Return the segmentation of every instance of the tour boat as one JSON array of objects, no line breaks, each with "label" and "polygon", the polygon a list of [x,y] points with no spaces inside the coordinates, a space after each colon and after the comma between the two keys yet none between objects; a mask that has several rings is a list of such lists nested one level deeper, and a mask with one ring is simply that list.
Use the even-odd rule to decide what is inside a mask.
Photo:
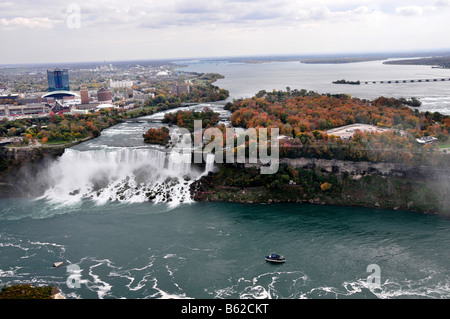
[{"label": "tour boat", "polygon": [[269,262],[278,263],[284,263],[285,261],[285,257],[277,254],[272,254],[269,256],[265,256],[265,260]]}]

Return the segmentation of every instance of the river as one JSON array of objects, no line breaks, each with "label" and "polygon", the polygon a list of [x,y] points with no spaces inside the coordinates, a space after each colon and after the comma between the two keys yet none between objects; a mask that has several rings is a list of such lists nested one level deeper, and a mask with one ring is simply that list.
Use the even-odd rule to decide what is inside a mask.
[{"label": "river", "polygon": [[[328,93],[336,94],[343,93],[363,99],[374,99],[381,96],[398,98],[403,97],[407,98],[416,97],[422,101],[421,111],[440,112],[444,114],[450,114],[450,97],[449,93],[450,81],[403,83],[383,83],[371,84],[374,81],[396,81],[426,79],[450,79],[450,69],[433,68],[428,66],[395,65],[383,64],[384,61],[376,61],[342,64],[307,64],[295,62],[247,63],[233,63],[225,61],[206,62],[192,63],[180,70],[198,72],[213,72],[222,74],[226,77],[217,81],[215,85],[228,89],[230,93],[230,101],[234,98],[242,98],[251,97],[261,90],[272,91],[273,89],[284,90],[288,87],[299,90],[303,89],[310,90],[323,94]],[[350,85],[338,85],[331,82],[343,79],[350,81],[369,81],[370,84]]]},{"label": "river", "polygon": [[[170,298],[271,298],[275,299],[328,298],[450,298],[450,218],[402,211],[302,204],[269,204],[196,203],[190,199],[188,188],[191,182],[214,168],[209,166],[201,168],[174,161],[176,154],[143,143],[142,134],[163,114],[155,114],[137,121],[122,123],[103,131],[100,137],[70,148],[56,161],[43,168],[40,176],[47,184],[41,197],[0,199],[0,286],[26,282],[38,285],[56,284],[66,298],[92,299],[103,298],[151,299]],[[215,84],[231,91],[231,99],[251,95],[262,89],[291,87],[333,93],[331,89],[356,95],[364,93],[363,86],[335,86],[327,81],[343,78],[356,81],[360,76],[351,77],[343,72],[360,68],[357,74],[366,74],[371,80],[380,79],[369,72],[378,62],[361,63],[344,66],[307,65],[311,75],[300,72],[306,65],[289,63],[259,64],[204,63],[188,66],[189,70],[217,72],[226,76]],[[425,104],[421,108],[449,110],[445,100],[450,98],[440,83],[424,83],[422,87],[398,84],[396,94],[419,97],[427,102],[433,97],[440,102]],[[442,72],[450,71],[409,66],[396,75],[378,71],[379,76],[411,78],[422,72]],[[391,87],[376,85],[367,87],[367,95],[387,95]],[[274,252],[286,256],[285,264],[269,264],[263,257]],[[204,104],[190,108],[209,107],[221,111],[220,105]],[[144,194],[154,192],[155,203],[148,202]],[[53,262],[64,261],[63,267],[53,267]],[[314,83],[306,87],[308,75]],[[327,78],[322,88],[320,78]],[[321,74],[315,80],[311,74]]]}]

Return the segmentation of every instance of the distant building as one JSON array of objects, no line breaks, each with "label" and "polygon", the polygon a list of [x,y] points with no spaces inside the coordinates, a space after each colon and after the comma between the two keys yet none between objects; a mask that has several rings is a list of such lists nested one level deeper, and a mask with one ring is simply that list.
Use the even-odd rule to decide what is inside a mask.
[{"label": "distant building", "polygon": [[416,141],[420,144],[431,144],[437,141],[438,139],[434,137],[428,136],[424,137],[423,137],[419,139],[416,139]]},{"label": "distant building", "polygon": [[111,104],[112,102],[112,95],[111,91],[105,88],[101,88],[101,89],[97,91],[97,98],[99,103],[104,104]]},{"label": "distant building", "polygon": [[112,104],[106,103],[103,104],[99,104],[96,108],[97,110],[101,109],[112,108],[117,108],[119,107]]},{"label": "distant building", "polygon": [[61,112],[65,113],[70,112],[70,107],[65,105],[64,104],[64,103],[58,100],[58,101],[55,102],[53,107],[52,108],[52,112],[57,113]]},{"label": "distant building", "polygon": [[153,93],[144,93],[140,91],[134,91],[133,95],[133,99],[138,100],[146,100],[150,98],[152,98],[156,95]]},{"label": "distant building", "polygon": [[81,99],[81,104],[88,104],[90,100],[89,92],[86,85],[81,85],[80,95]]},{"label": "distant building", "polygon": [[[390,128],[386,128],[373,125],[364,124],[358,123],[354,123],[356,124],[352,124],[332,129],[324,131],[325,133],[331,136],[332,135],[336,136],[344,140],[349,140],[352,138],[356,131],[365,132],[381,133],[393,130]],[[401,136],[405,133],[402,131],[397,131]]]},{"label": "distant building", "polygon": [[0,95],[0,103],[8,103],[12,104],[19,98],[19,94],[6,94],[4,95]]},{"label": "distant building", "polygon": [[116,81],[110,80],[110,87],[113,88],[121,88],[132,87],[133,85],[133,81]]},{"label": "distant building", "polygon": [[171,88],[170,93],[173,95],[180,95],[183,93],[189,94],[190,92],[190,86],[187,84],[175,84],[171,86]]},{"label": "distant building", "polygon": [[157,73],[156,76],[163,77],[167,76],[169,75],[167,71],[161,71]]},{"label": "distant building", "polygon": [[125,99],[129,99],[133,98],[134,93],[133,90],[133,89],[127,87],[127,88],[124,89],[124,97]]},{"label": "distant building", "polygon": [[93,103],[83,104],[78,104],[71,108],[71,112],[74,114],[77,113],[82,114],[87,113],[92,110],[95,110],[100,103],[92,102]]},{"label": "distant building", "polygon": [[65,91],[59,90],[57,91],[55,91],[44,94],[41,98],[43,99],[47,99],[48,104],[50,100],[50,99],[57,100],[61,100],[65,98],[67,99],[68,98],[72,99],[78,96],[80,94],[69,91]]},{"label": "distant building", "polygon": [[29,96],[23,97],[19,97],[16,101],[19,105],[23,105],[37,103],[45,103],[47,99],[43,99],[42,96],[36,95],[31,95]]},{"label": "distant building", "polygon": [[21,105],[0,105],[0,116],[26,115],[39,114],[43,114],[48,113],[50,112],[50,108],[44,104],[38,103],[33,103],[35,104]]},{"label": "distant building", "polygon": [[68,69],[59,70],[58,68],[53,71],[48,70],[47,73],[48,82],[49,90],[50,92],[57,91],[70,91],[69,78],[69,76]]}]

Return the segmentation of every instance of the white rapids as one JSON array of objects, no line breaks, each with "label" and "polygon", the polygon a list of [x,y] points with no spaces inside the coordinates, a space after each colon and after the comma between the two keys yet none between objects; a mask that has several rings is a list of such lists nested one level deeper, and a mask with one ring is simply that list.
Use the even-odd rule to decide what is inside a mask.
[{"label": "white rapids", "polygon": [[208,161],[205,170],[192,166],[189,159],[190,153],[167,152],[149,148],[104,148],[106,149],[81,151],[68,148],[61,157],[48,168],[47,175],[50,186],[42,197],[54,202],[70,204],[76,203],[83,199],[91,199],[101,204],[108,201],[138,202],[151,201],[155,203],[165,202],[174,205],[192,202],[190,191],[191,184],[206,173],[213,169],[214,163]]}]

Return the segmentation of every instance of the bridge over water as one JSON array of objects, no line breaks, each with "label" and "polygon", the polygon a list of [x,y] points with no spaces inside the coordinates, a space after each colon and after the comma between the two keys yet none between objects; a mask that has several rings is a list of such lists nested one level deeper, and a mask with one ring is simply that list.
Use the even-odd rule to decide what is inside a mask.
[{"label": "bridge over water", "polygon": [[377,81],[360,81],[360,84],[391,84],[410,83],[418,83],[441,82],[450,81],[450,78],[433,78],[431,79],[419,79],[401,80],[397,80]]}]

